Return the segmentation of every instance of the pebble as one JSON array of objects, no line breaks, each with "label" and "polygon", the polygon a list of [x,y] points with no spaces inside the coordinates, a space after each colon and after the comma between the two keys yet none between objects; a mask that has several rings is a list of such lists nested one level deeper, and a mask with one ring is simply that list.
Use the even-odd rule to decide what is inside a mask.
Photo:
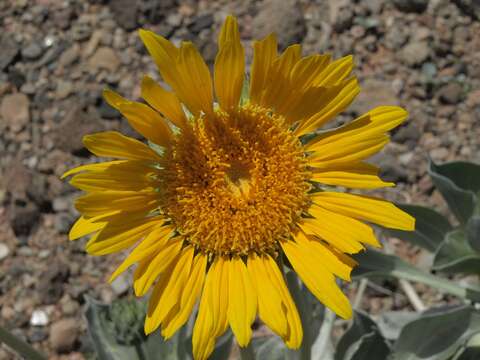
[{"label": "pebble", "polygon": [[453,82],[444,86],[438,91],[438,95],[441,102],[445,104],[456,104],[462,99],[463,95],[463,88],[460,84]]},{"label": "pebble", "polygon": [[88,63],[92,68],[97,69],[103,69],[107,70],[111,72],[115,72],[120,65],[120,60],[115,52],[112,48],[106,47],[99,47],[95,52],[91,58],[90,58]]},{"label": "pebble", "polygon": [[76,43],[61,53],[58,63],[60,66],[67,67],[77,62],[80,56],[80,46]]},{"label": "pebble", "polygon": [[73,350],[75,343],[77,339],[78,333],[79,328],[77,319],[72,318],[64,318],[52,324],[50,329],[49,340],[52,347],[57,353],[61,353],[66,352]]},{"label": "pebble", "polygon": [[428,0],[393,0],[393,2],[398,9],[405,12],[416,12],[420,13],[424,11],[427,7],[429,2]]},{"label": "pebble", "polygon": [[406,45],[400,52],[399,56],[402,61],[408,65],[412,67],[420,65],[426,61],[430,55],[430,51],[429,46],[427,42],[419,41],[414,41],[416,42],[411,42]]},{"label": "pebble", "polygon": [[49,318],[46,312],[42,310],[34,310],[32,313],[30,320],[30,324],[33,326],[44,326],[48,325],[49,321]]},{"label": "pebble", "polygon": [[23,58],[27,59],[28,60],[35,60],[39,58],[43,53],[43,50],[41,46],[36,42],[32,42],[32,43],[22,49],[21,53]]},{"label": "pebble", "polygon": [[130,283],[129,278],[127,273],[122,273],[124,274],[119,275],[111,284],[113,290],[116,295],[121,295],[127,292],[130,287]]},{"label": "pebble", "polygon": [[0,261],[4,259],[8,256],[10,252],[9,248],[6,244],[2,243],[0,243]]},{"label": "pebble", "polygon": [[30,112],[29,110],[30,102],[28,98],[25,94],[21,93],[15,93],[4,96],[0,105],[0,114],[3,120],[14,132],[18,132],[29,123],[30,117]]}]

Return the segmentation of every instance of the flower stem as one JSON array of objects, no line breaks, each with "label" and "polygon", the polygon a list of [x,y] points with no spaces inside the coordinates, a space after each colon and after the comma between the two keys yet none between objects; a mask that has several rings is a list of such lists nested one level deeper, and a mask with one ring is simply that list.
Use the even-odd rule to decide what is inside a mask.
[{"label": "flower stem", "polygon": [[47,358],[42,354],[36,350],[30,345],[24,341],[17,337],[12,334],[0,325],[0,342],[2,342],[15,351],[20,355],[25,358],[31,360],[46,360]]}]

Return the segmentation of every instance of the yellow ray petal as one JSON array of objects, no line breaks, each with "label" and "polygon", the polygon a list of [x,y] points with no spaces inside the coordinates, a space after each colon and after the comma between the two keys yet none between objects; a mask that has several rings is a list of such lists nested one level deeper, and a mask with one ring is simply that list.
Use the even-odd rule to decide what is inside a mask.
[{"label": "yellow ray petal", "polygon": [[192,264],[194,249],[192,246],[188,246],[183,249],[175,262],[176,263],[169,277],[168,282],[159,298],[158,302],[155,309],[151,315],[153,324],[161,324],[175,305],[177,305],[181,295],[181,292],[187,283]]},{"label": "yellow ray petal", "polygon": [[[354,242],[356,241],[374,246],[379,248],[380,245],[374,234],[373,230],[370,226],[350,217],[328,210],[320,204],[320,206],[315,203],[307,211],[317,219],[305,219],[312,223],[318,232],[320,227],[321,228],[326,230],[325,236],[329,236],[324,238],[320,232],[316,234],[335,246],[333,237],[336,237],[340,243],[340,238],[343,240],[352,243],[352,246],[361,251],[363,247],[359,248]],[[338,249],[342,250],[340,247],[336,246]],[[350,251],[346,251],[344,252],[351,253]]]},{"label": "yellow ray petal", "polygon": [[127,100],[111,90],[105,88],[103,95],[108,103],[122,113],[122,115],[126,117],[129,123],[135,130],[146,138],[157,144],[165,147],[169,147],[172,139],[172,133],[170,128],[161,115],[148,106],[144,104]]},{"label": "yellow ray petal", "polygon": [[318,241],[309,239],[301,230],[294,237],[296,243],[306,252],[316,260],[318,264],[322,264],[327,270],[344,280],[350,281],[350,276],[352,268],[352,262],[345,262],[340,259],[337,252],[332,251],[332,249]]},{"label": "yellow ray petal", "polygon": [[250,86],[249,93],[250,101],[255,104],[260,104],[263,92],[265,88],[268,74],[273,61],[277,58],[277,41],[275,33],[270,35],[259,41],[254,41],[253,44],[254,52],[252,65],[250,75]]},{"label": "yellow ray petal", "polygon": [[275,333],[283,338],[287,338],[288,328],[287,318],[282,305],[282,297],[279,291],[270,280],[263,262],[261,258],[254,254],[249,256],[247,266],[250,275],[258,296],[258,307],[259,315],[263,322]]},{"label": "yellow ray petal", "polygon": [[351,78],[329,88],[329,92],[327,93],[322,101],[322,107],[318,107],[316,108],[318,112],[310,114],[310,118],[305,118],[305,120],[297,118],[296,120],[300,120],[301,122],[294,132],[295,136],[300,136],[316,130],[325,124],[347,108],[358,94],[361,91],[356,78]]},{"label": "yellow ray petal", "polygon": [[207,256],[200,253],[195,258],[193,266],[187,282],[184,288],[180,299],[179,310],[175,317],[168,322],[162,330],[162,335],[165,339],[169,339],[180,327],[184,325],[189,318],[195,304],[200,295],[204,282],[206,272]]},{"label": "yellow ray petal", "polygon": [[257,308],[257,296],[255,291],[246,266],[240,258],[234,258],[225,263],[229,268],[229,291],[228,318],[230,325],[239,345],[243,347],[247,346],[250,341],[252,334],[251,325],[255,319]]},{"label": "yellow ray petal", "polygon": [[[162,273],[160,274],[151,294],[148,304],[147,313],[145,318],[144,329],[145,334],[148,335],[157,329],[160,324],[154,316],[155,312],[158,308],[158,303],[170,279],[171,274],[175,265],[175,261],[171,261],[166,267]],[[139,264],[139,267],[145,268],[149,262],[143,262]]]},{"label": "yellow ray petal", "polygon": [[308,250],[310,249],[301,246],[292,241],[285,241],[281,243],[282,248],[294,269],[308,288],[322,303],[333,311],[342,318],[347,319],[351,318],[352,314],[351,306],[348,299],[337,286],[335,279],[331,272],[325,269]]},{"label": "yellow ray petal", "polygon": [[164,219],[158,220],[155,218],[146,218],[124,223],[108,223],[102,230],[97,233],[86,243],[86,252],[93,255],[104,255],[119,251],[133,246],[136,242],[142,238],[151,231],[151,228],[162,223]]},{"label": "yellow ray petal", "polygon": [[180,50],[180,54],[177,63],[178,76],[175,82],[169,83],[179,98],[196,117],[202,111],[207,114],[211,114],[213,107],[213,87],[209,69],[204,61],[198,51],[191,42],[183,42]]},{"label": "yellow ray petal", "polygon": [[356,141],[352,139],[351,141],[344,141],[340,143],[332,143],[326,144],[318,148],[308,159],[308,164],[313,167],[323,168],[327,168],[335,166],[358,162],[368,158],[382,149],[390,140],[389,136],[385,135],[381,135],[376,137]]},{"label": "yellow ray petal", "polygon": [[238,105],[242,91],[245,65],[245,57],[243,47],[241,43],[237,24],[236,20],[232,16],[228,16],[219,35],[219,51],[215,59],[214,78],[215,91],[220,105],[224,110],[229,110]]},{"label": "yellow ray petal", "polygon": [[82,237],[90,234],[102,229],[106,224],[105,222],[100,222],[94,223],[91,218],[88,219],[81,215],[73,225],[69,233],[69,240],[75,240]]},{"label": "yellow ray petal", "polygon": [[318,75],[316,79],[312,82],[316,86],[332,86],[336,85],[340,83],[349,76],[353,68],[353,55],[349,55],[342,58],[336,60],[328,65],[322,73]]},{"label": "yellow ray petal", "polygon": [[114,164],[121,164],[127,162],[127,160],[116,160],[114,161],[89,164],[82,165],[69,170],[62,174],[61,179],[63,179],[74,174],[76,174],[80,172],[91,171],[96,171],[103,170]]},{"label": "yellow ray petal", "polygon": [[117,210],[125,212],[131,212],[139,210],[143,210],[147,212],[154,209],[158,206],[158,194],[154,192],[120,191],[108,190],[110,191],[106,191],[89,193],[76,199],[75,204],[75,208],[81,213],[89,217],[93,217]]},{"label": "yellow ray petal", "polygon": [[414,230],[415,219],[405,212],[401,210],[391,203],[382,199],[371,197],[344,193],[330,192],[321,192],[311,196],[313,200],[322,207],[331,211],[358,219],[378,224],[386,227],[410,231]]},{"label": "yellow ray petal", "polygon": [[121,163],[110,164],[110,166],[75,175],[70,181],[71,185],[77,188],[88,192],[109,190],[128,191],[140,191],[146,189],[152,189],[159,184],[156,179],[160,170],[154,168],[143,162],[135,161],[125,161]]},{"label": "yellow ray petal", "polygon": [[187,125],[187,120],[186,118],[180,102],[175,94],[164,89],[152,79],[148,76],[144,76],[141,87],[142,98],[146,100],[149,105],[169,119],[173,124],[182,129],[184,129]]},{"label": "yellow ray petal", "polygon": [[394,186],[394,182],[385,182],[378,177],[378,167],[362,162],[349,164],[340,165],[319,169],[312,169],[312,174],[310,179],[324,184],[348,187],[353,188],[369,189]]},{"label": "yellow ray petal", "polygon": [[227,328],[228,322],[227,314],[228,304],[228,269],[223,258],[216,258],[209,270],[207,276],[200,305],[199,312],[194,328],[192,340],[194,359],[207,359],[213,350],[215,339],[224,333]]},{"label": "yellow ray petal", "polygon": [[153,58],[163,78],[171,87],[178,77],[178,72],[176,68],[176,62],[178,59],[180,52],[172,43],[163,37],[147,30],[141,29],[139,31],[140,37],[148,51]]},{"label": "yellow ray petal", "polygon": [[346,125],[331,131],[326,132],[317,136],[304,147],[309,151],[315,151],[327,144],[336,144],[341,146],[343,143],[350,142],[360,141],[364,139],[374,138],[384,134],[388,131],[400,125],[407,118],[408,114],[404,109],[396,106],[379,106]]},{"label": "yellow ray petal", "polygon": [[286,337],[284,337],[285,344],[292,349],[298,349],[302,343],[303,335],[303,330],[299,315],[295,304],[285,283],[283,276],[274,260],[268,255],[263,258],[263,265],[270,280],[274,287],[278,289],[281,295],[283,305],[285,309],[288,327]]},{"label": "yellow ray petal", "polygon": [[109,282],[111,282],[122,273],[135,263],[141,261],[157,252],[164,247],[175,229],[173,226],[161,224],[160,226],[154,227],[126,258],[110,277]]},{"label": "yellow ray petal", "polygon": [[176,260],[180,253],[183,242],[183,238],[178,237],[174,238],[171,238],[163,248],[156,254],[152,258],[148,258],[139,263],[142,265],[137,268],[134,274],[134,288],[136,296],[144,296],[153,283],[160,274],[166,270],[168,266],[172,261]]},{"label": "yellow ray petal", "polygon": [[110,157],[134,160],[143,160],[157,162],[162,162],[162,158],[150,148],[141,142],[132,138],[123,135],[114,131],[108,131],[83,136],[83,142],[86,148],[95,155],[103,157]]},{"label": "yellow ray petal", "polygon": [[292,70],[301,57],[301,47],[298,43],[290,46],[277,58],[273,61],[268,73],[263,94],[260,105],[261,105],[267,108],[278,108],[291,94],[291,89],[290,74]]}]

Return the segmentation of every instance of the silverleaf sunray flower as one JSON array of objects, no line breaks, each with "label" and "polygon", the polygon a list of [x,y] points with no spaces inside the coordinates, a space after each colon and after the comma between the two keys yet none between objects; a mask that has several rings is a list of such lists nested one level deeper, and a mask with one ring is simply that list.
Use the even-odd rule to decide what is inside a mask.
[{"label": "silverleaf sunray flower", "polygon": [[134,247],[112,276],[111,281],[134,264],[133,286],[136,296],[142,296],[152,289],[145,324],[147,334],[160,327],[163,337],[169,338],[186,323],[198,302],[198,312],[193,331],[193,353],[196,360],[207,359],[213,350],[216,340],[230,326],[240,347],[248,346],[252,335],[251,326],[257,316],[292,349],[298,348],[302,341],[302,325],[294,302],[286,285],[279,259],[284,256],[303,282],[318,299],[342,318],[352,316],[351,304],[336,284],[336,277],[348,281],[355,262],[349,255],[364,250],[364,245],[380,246],[367,222],[406,231],[414,229],[414,219],[387,201],[378,198],[334,191],[332,185],[360,190],[394,186],[378,177],[378,168],[364,161],[389,143],[387,132],[406,120],[407,111],[395,106],[379,106],[342,127],[305,137],[323,126],[346,108],[359,92],[358,80],[352,75],[353,61],[351,56],[332,61],[329,55],[313,55],[302,57],[300,45],[292,45],[279,55],[275,34],[253,43],[254,52],[247,97],[241,96],[245,80],[245,59],[236,19],[228,15],[218,37],[219,50],[215,60],[213,81],[207,65],[191,42],[182,42],[179,47],[150,31],[140,29],[140,36],[157,65],[168,90],[146,75],[142,81],[141,94],[146,104],[128,100],[108,89],[104,93],[105,100],[123,114],[134,129],[148,140],[151,146],[113,131],[84,136],[84,144],[93,154],[118,160],[80,166],[67,172],[73,186],[86,192],[74,202],[81,215],[70,231],[71,240],[91,235],[85,249],[92,255],[105,255]]}]

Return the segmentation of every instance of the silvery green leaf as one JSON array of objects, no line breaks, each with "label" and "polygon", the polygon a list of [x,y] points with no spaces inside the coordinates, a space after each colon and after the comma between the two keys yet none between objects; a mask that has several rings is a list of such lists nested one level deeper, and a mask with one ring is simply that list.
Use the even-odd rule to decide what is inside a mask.
[{"label": "silvery green leaf", "polygon": [[452,230],[452,227],[447,218],[434,210],[423,206],[406,204],[396,204],[399,208],[413,216],[415,219],[415,231],[405,231],[393,229],[384,229],[388,234],[397,238],[408,241],[415,245],[422,247],[432,252],[434,252],[441,243],[448,232]]},{"label": "silvery green leaf", "polygon": [[411,311],[386,311],[388,312],[383,312],[376,316],[372,316],[376,323],[380,331],[385,338],[389,340],[396,340],[399,336],[402,329],[406,324],[418,318],[419,317],[419,313]]},{"label": "silvery green leaf", "polygon": [[470,245],[465,233],[461,230],[456,230],[447,234],[447,235],[444,241],[440,246],[435,254],[434,261],[432,268],[435,270],[451,273],[469,273],[480,274],[480,254],[475,251]]},{"label": "silvery green leaf", "polygon": [[474,215],[468,220],[466,228],[466,232],[467,238],[471,247],[476,251],[480,253],[480,215]]},{"label": "silvery green leaf", "polygon": [[352,325],[350,327],[345,333],[340,340],[337,346],[335,356],[335,360],[342,360],[347,359],[347,354],[350,348],[364,336],[364,335],[371,334],[376,331],[377,328],[375,322],[371,320],[369,316],[359,311],[355,311],[354,313]]},{"label": "silvery green leaf", "polygon": [[480,166],[472,163],[464,162],[453,162],[437,165],[430,160],[429,173],[435,185],[447,202],[449,207],[456,217],[462,224],[466,224],[468,220],[472,215],[475,208],[475,195],[480,189]]},{"label": "silvery green leaf", "polygon": [[441,308],[423,313],[420,318],[409,323],[403,328],[399,338],[394,346],[394,360],[444,360],[448,359],[455,354],[466,341],[474,334],[480,331],[480,314],[469,306],[457,306],[448,308]]}]

